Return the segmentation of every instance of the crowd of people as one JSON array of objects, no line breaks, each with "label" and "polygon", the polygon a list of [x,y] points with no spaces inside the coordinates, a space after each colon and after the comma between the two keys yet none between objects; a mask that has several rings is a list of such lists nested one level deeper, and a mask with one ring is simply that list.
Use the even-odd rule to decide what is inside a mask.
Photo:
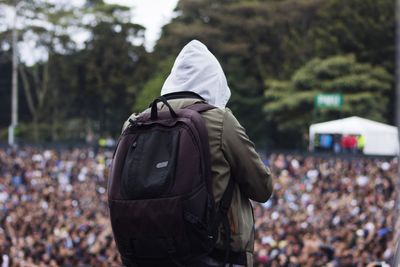
[{"label": "crowd of people", "polygon": [[[274,194],[267,203],[253,203],[256,222],[255,266],[365,266],[374,261],[389,262],[394,255],[395,191],[395,180],[397,165],[395,160],[322,158],[273,155],[266,162],[271,168],[274,175]],[[33,148],[24,148],[19,150],[0,149],[0,267],[78,266],[121,266],[118,253],[113,240],[108,214],[106,190],[108,171],[113,151],[86,149],[62,150],[41,150]]]},{"label": "crowd of people", "polygon": [[106,190],[108,166],[113,152],[104,152],[96,153],[90,149],[78,149],[70,151],[42,150],[28,148],[15,151],[7,150],[0,150],[0,256],[0,266],[26,267],[47,266],[53,267],[57,266],[70,267],[97,266],[102,267],[121,266],[116,248],[113,239],[107,211],[107,197]]},{"label": "crowd of people", "polygon": [[356,267],[367,266],[375,262],[379,266],[386,266],[391,260],[395,251],[394,225],[396,216],[395,205],[397,164],[396,160],[351,159],[285,156],[281,155],[272,155],[268,161],[274,174],[274,194],[268,202],[255,205],[256,227],[256,266],[333,266]]}]

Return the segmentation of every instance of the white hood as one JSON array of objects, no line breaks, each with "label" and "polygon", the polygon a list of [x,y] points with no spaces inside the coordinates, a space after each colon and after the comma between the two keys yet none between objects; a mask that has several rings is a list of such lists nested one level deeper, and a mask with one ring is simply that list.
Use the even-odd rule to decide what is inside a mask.
[{"label": "white hood", "polygon": [[204,44],[196,40],[192,40],[180,52],[176,59],[170,74],[167,78],[161,90],[161,95],[177,92],[188,91],[194,92],[198,94],[206,100],[206,102],[217,107],[224,108],[229,100],[231,94],[227,82],[225,75],[218,61],[212,53],[207,48]]}]

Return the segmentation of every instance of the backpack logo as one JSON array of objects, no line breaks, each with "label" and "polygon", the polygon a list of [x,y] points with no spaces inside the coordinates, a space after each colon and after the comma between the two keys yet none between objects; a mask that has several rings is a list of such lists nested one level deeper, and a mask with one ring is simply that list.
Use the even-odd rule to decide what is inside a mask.
[{"label": "backpack logo", "polygon": [[164,168],[168,166],[168,161],[165,161],[157,163],[156,168],[159,169]]}]

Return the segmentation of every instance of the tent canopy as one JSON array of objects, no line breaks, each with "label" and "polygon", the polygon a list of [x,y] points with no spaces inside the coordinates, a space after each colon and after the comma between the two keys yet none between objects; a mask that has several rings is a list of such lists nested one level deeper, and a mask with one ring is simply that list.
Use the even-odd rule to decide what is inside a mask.
[{"label": "tent canopy", "polygon": [[315,124],[312,124],[309,129],[310,143],[311,148],[313,148],[313,141],[316,134],[331,134],[354,135],[362,135],[365,139],[364,154],[375,155],[396,155],[399,150],[398,131],[396,127],[389,125],[366,119],[354,116],[352,117]]}]

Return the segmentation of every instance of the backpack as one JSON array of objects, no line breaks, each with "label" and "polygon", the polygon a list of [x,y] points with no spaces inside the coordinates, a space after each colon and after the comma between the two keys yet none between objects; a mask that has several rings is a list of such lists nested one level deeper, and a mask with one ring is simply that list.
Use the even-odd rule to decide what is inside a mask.
[{"label": "backpack", "polygon": [[[212,195],[209,145],[207,129],[200,113],[216,107],[204,103],[196,103],[186,108],[174,110],[167,101],[172,93],[155,99],[150,106],[151,112],[143,113],[134,120],[130,120],[128,126],[121,135],[115,150],[110,170],[108,186],[108,201],[112,228],[115,241],[123,263],[126,267],[135,266],[187,266],[212,252],[218,239],[223,240],[225,245],[225,260],[228,259],[230,249],[230,228],[227,214],[233,194],[233,182],[231,178],[221,200],[217,206]],[[168,107],[168,111],[158,111],[157,105],[160,101]]]}]

